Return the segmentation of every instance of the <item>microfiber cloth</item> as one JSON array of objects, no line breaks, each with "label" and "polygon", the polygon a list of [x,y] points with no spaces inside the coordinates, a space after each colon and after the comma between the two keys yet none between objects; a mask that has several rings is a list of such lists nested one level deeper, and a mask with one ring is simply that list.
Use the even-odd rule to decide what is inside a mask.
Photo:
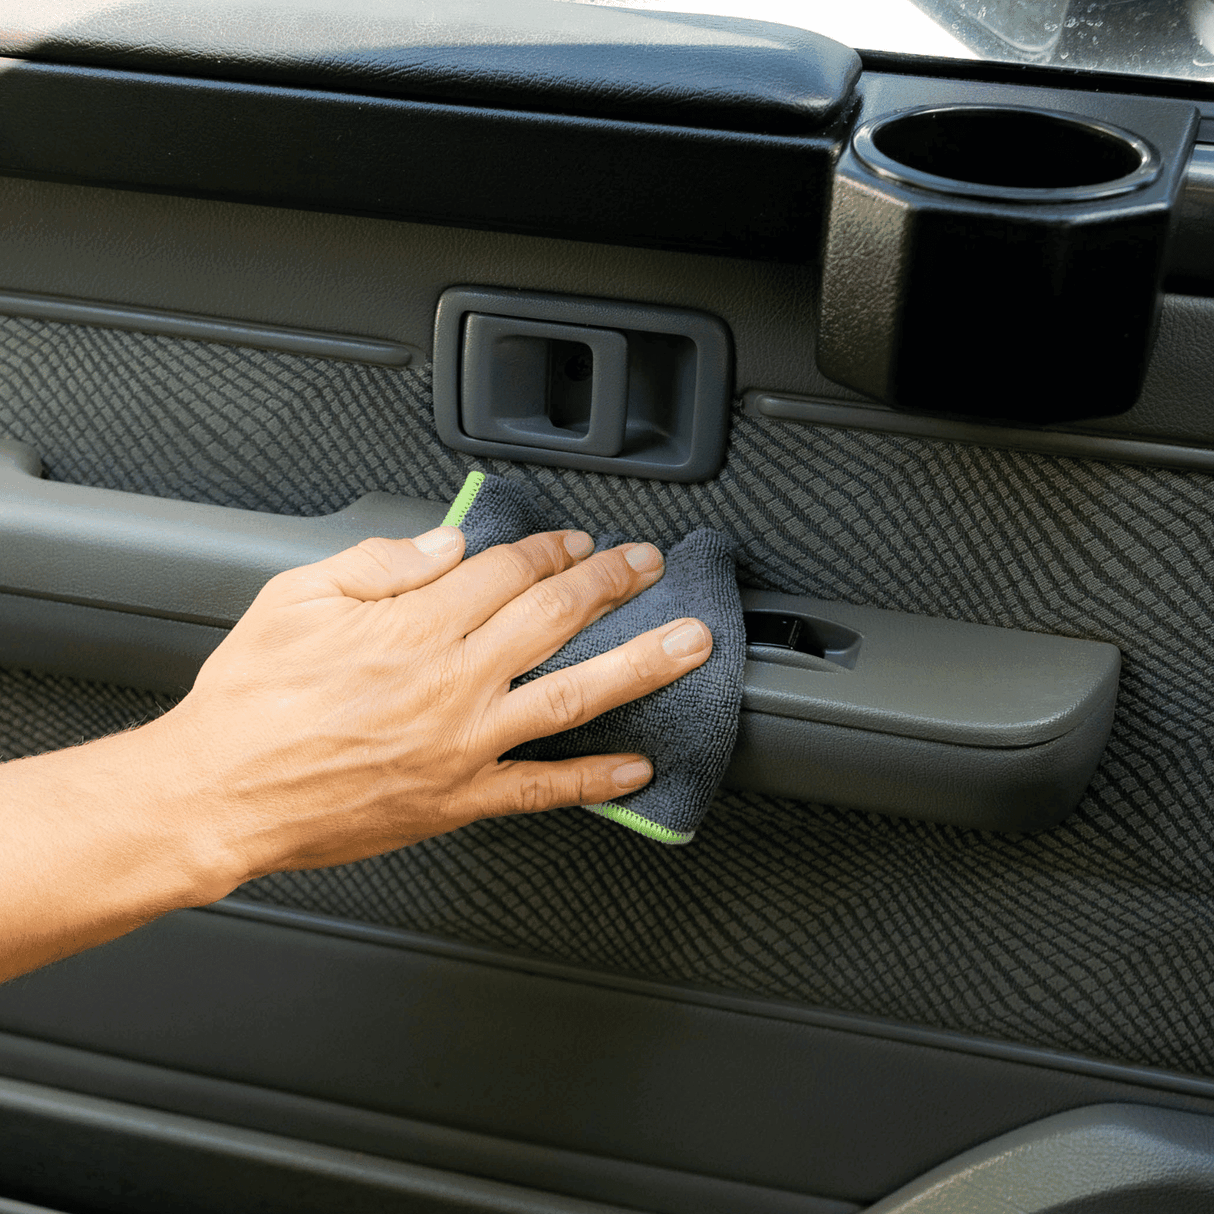
[{"label": "microfiber cloth", "polygon": [[[525,744],[505,756],[512,759],[555,760],[603,753],[636,752],[650,757],[655,773],[650,785],[613,803],[585,807],[649,838],[668,844],[684,844],[692,840],[729,762],[736,735],[741,704],[745,637],[731,541],[717,531],[699,528],[665,553],[665,576],[641,594],[588,627],[543,664],[516,681],[516,685],[606,652],[642,633],[682,617],[697,617],[710,628],[715,646],[707,662],[674,683],[643,698],[609,711],[583,726]],[[467,555],[538,532],[579,525],[543,516],[526,489],[499,477],[473,471],[443,521],[464,531]],[[606,534],[595,539],[599,550],[625,542],[629,537]]]}]

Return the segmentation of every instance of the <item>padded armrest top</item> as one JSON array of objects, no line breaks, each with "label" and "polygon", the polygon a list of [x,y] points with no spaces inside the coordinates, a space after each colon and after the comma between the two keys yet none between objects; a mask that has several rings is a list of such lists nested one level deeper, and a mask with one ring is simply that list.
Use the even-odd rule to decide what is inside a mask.
[{"label": "padded armrest top", "polygon": [[0,55],[76,65],[316,88],[445,102],[753,132],[803,133],[819,129],[838,113],[850,96],[861,66],[854,51],[828,39],[793,27],[741,19],[630,10],[551,0],[132,0],[7,0],[0,26]]}]

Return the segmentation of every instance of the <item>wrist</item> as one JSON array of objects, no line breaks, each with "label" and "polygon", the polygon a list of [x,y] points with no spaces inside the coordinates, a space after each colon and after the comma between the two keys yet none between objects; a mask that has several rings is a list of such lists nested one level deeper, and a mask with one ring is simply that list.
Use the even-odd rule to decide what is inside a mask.
[{"label": "wrist", "polygon": [[119,936],[171,911],[210,903],[230,892],[244,875],[205,814],[205,792],[196,762],[182,761],[184,738],[178,727],[164,720],[75,748],[0,764],[0,924],[0,981]]},{"label": "wrist", "polygon": [[132,731],[111,737],[102,743],[112,749],[105,759],[129,773],[130,823],[136,837],[135,845],[155,870],[156,895],[170,910],[207,905],[231,893],[247,876],[240,853],[224,835],[219,789],[215,787],[202,738],[192,727],[189,714],[175,710]]}]

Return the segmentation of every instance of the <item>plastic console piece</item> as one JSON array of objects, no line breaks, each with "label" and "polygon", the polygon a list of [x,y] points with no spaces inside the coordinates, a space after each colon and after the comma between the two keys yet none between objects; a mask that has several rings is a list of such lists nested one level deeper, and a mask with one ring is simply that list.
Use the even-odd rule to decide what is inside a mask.
[{"label": "plastic console piece", "polygon": [[1197,126],[1197,108],[1185,102],[1065,91],[866,76],[859,124],[837,166],[824,252],[817,359],[825,375],[894,407],[1022,422],[1058,422],[1128,410],[1141,389],[1156,330],[1169,236]]}]

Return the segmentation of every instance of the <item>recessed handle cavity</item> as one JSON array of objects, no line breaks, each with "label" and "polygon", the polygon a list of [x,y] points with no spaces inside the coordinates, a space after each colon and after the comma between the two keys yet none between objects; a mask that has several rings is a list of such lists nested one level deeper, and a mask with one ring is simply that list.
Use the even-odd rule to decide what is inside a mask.
[{"label": "recessed handle cavity", "polygon": [[688,482],[703,480],[715,474],[724,459],[732,384],[732,353],[729,329],[715,317],[678,308],[481,287],[452,287],[443,293],[436,313],[433,380],[436,429],[446,445],[474,455],[629,476]]}]

